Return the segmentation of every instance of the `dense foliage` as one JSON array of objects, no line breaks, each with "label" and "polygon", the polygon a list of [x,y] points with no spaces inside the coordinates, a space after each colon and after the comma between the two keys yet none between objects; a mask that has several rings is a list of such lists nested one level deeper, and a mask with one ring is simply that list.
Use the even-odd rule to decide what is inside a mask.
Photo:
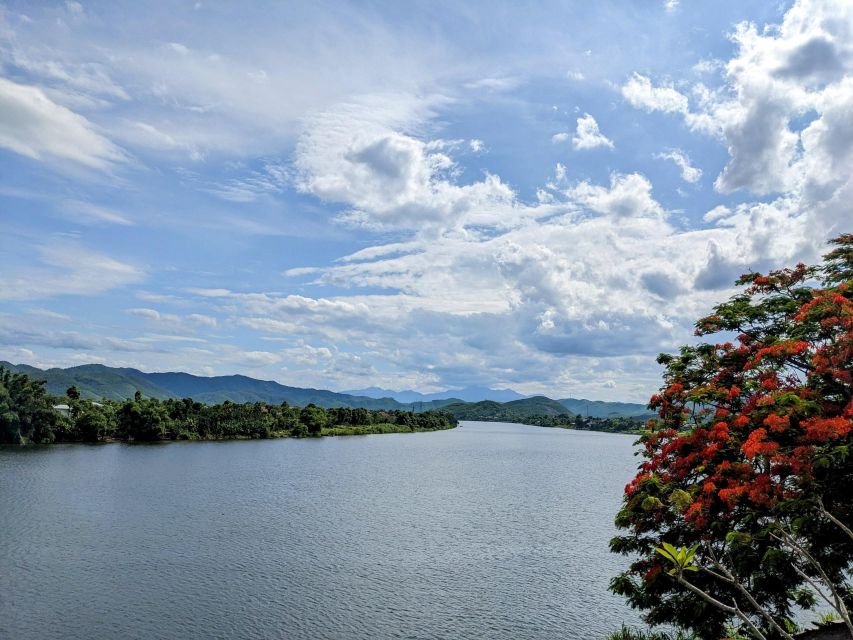
[{"label": "dense foliage", "polygon": [[53,408],[54,400],[45,391],[43,382],[30,380],[25,374],[14,374],[0,367],[0,442],[17,443],[28,441],[44,443],[53,442],[55,431],[65,431],[70,423]]},{"label": "dense foliage", "polygon": [[[12,373],[0,367],[0,443],[94,442],[107,440],[148,441],[175,439],[204,439],[294,437],[438,430],[454,427],[457,419],[441,411],[413,412],[341,408],[326,409],[313,405],[298,407],[286,404],[270,405],[262,402],[238,404],[227,401],[221,404],[205,405],[189,398],[161,400],[143,397],[138,391],[134,398],[119,402],[115,401],[94,402],[82,399],[76,388],[72,386],[61,399],[45,393],[43,382],[31,380],[26,374]],[[65,415],[53,407],[62,404],[69,406]]]},{"label": "dense foliage", "polygon": [[697,336],[721,335],[720,341],[683,347],[678,355],[661,355],[665,384],[649,403],[660,415],[641,436],[643,463],[627,489],[616,524],[627,532],[611,541],[612,550],[633,558],[630,568],[612,581],[611,589],[645,612],[649,624],[674,624],[705,638],[722,638],[727,624],[734,624],[751,637],[791,637],[794,605],[810,608],[817,600],[844,614],[853,599],[848,580],[853,563],[853,358],[853,235],[835,238],[835,247],[821,265],[745,275],[737,282],[746,289],[697,323]]}]

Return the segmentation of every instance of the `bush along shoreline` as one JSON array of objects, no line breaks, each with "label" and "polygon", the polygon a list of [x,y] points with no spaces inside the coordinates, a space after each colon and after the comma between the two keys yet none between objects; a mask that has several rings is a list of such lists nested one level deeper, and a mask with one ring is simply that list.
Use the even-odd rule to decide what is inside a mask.
[{"label": "bush along shoreline", "polygon": [[142,397],[138,391],[132,400],[95,402],[83,399],[75,387],[69,388],[65,397],[53,397],[44,390],[44,381],[34,380],[22,373],[13,373],[0,367],[0,444],[40,444],[82,442],[149,442],[175,440],[214,440],[336,436],[435,431],[454,428],[459,423],[452,414],[440,411],[417,412],[370,410],[360,408],[323,408],[312,404],[302,407],[280,404],[226,402],[213,405],[202,404],[189,398],[160,400]]}]

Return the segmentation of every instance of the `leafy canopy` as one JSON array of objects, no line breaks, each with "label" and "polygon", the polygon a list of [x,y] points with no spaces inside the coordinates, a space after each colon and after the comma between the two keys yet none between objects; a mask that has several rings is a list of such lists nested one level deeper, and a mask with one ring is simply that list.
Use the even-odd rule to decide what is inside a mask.
[{"label": "leafy canopy", "polygon": [[[795,604],[808,607],[814,604],[818,565],[847,601],[851,594],[845,579],[853,565],[853,539],[844,532],[853,524],[853,305],[853,234],[832,239],[834,247],[821,264],[745,275],[737,282],[744,290],[697,323],[697,336],[717,339],[683,347],[678,354],[658,357],[664,367],[663,385],[648,405],[659,413],[640,438],[643,460],[636,477],[626,486],[624,502],[615,522],[625,532],[611,541],[612,550],[634,558],[627,570],[612,581],[611,588],[644,612],[649,624],[674,624],[704,637],[721,637],[732,617],[686,589],[671,576],[692,566],[725,566],[734,583],[704,570],[691,574],[690,583],[719,601],[735,604],[772,638],[775,632],[757,612],[759,607],[781,621],[789,618]],[[751,602],[733,584],[748,585]]]}]

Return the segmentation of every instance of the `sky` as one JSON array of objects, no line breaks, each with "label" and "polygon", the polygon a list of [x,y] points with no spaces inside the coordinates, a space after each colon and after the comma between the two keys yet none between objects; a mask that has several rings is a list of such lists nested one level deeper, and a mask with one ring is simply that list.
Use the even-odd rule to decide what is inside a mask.
[{"label": "sky", "polygon": [[373,386],[431,392],[477,385],[562,397],[644,402],[661,383],[656,355],[693,341],[694,322],[732,295],[738,274],[818,260],[831,236],[853,231],[853,4],[846,0],[759,1],[633,0],[584,2],[201,2],[0,2],[0,359],[43,367],[94,363],[205,375],[244,374],[290,385],[345,390]]}]

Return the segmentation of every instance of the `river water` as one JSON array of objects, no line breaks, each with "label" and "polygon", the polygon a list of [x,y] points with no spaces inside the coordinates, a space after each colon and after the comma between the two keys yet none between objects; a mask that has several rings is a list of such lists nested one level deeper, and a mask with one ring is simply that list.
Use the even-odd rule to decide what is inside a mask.
[{"label": "river water", "polygon": [[633,436],[570,431],[508,424],[468,422],[450,431],[295,440],[169,443],[150,445],[60,445],[26,448],[0,447],[0,638],[29,639],[287,638],[536,639],[596,639],[638,616],[607,590],[608,581],[626,562],[607,550],[623,487],[634,473]]}]

